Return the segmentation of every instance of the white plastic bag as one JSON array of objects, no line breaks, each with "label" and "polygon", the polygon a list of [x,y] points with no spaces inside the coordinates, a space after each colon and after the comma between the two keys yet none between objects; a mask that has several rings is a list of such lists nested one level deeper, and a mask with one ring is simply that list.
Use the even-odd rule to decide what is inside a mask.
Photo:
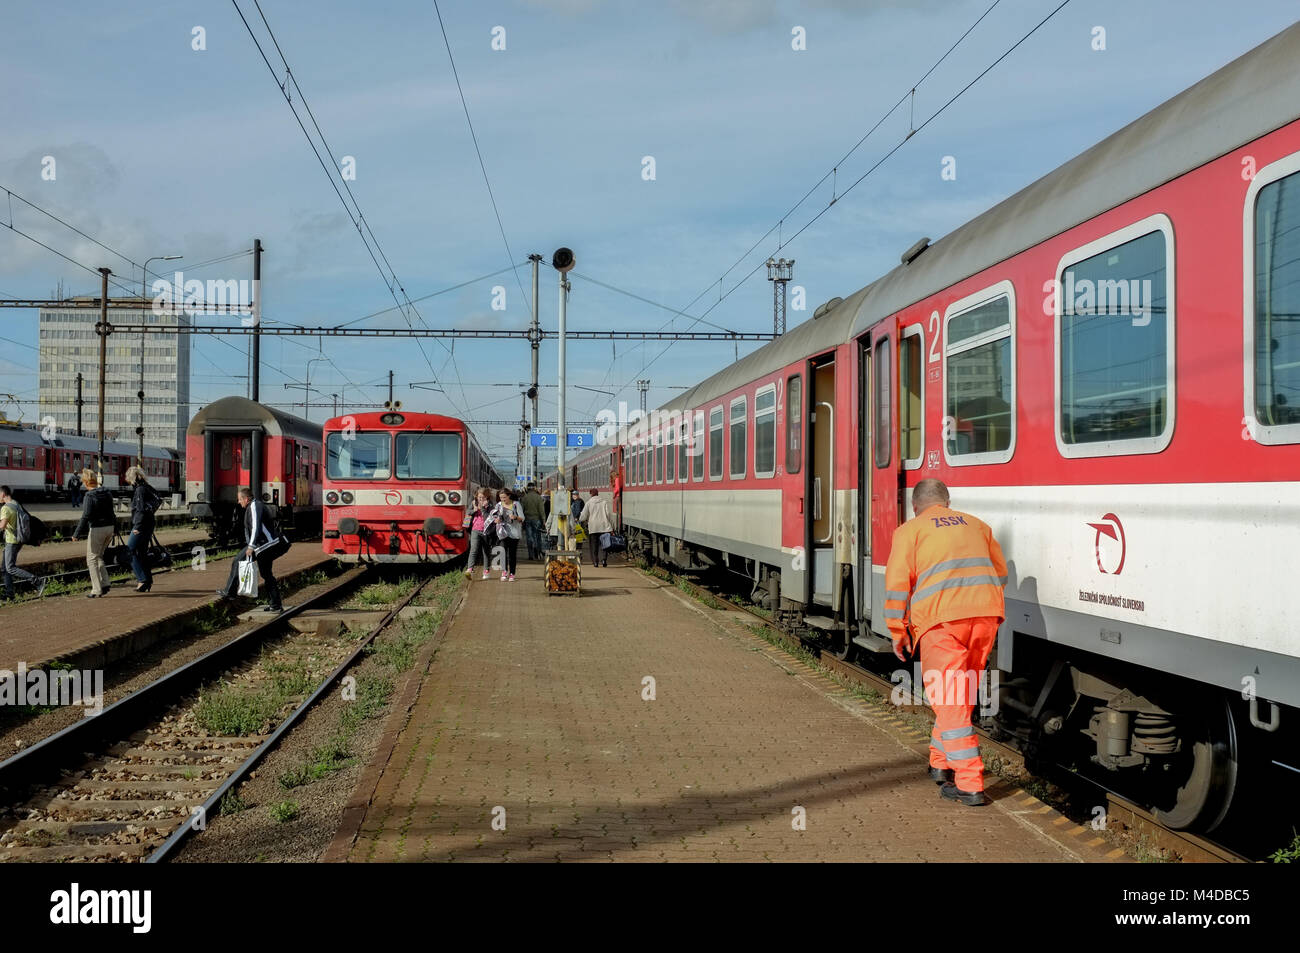
[{"label": "white plastic bag", "polygon": [[239,582],[238,595],[254,598],[258,596],[258,570],[257,563],[249,558],[239,562]]}]

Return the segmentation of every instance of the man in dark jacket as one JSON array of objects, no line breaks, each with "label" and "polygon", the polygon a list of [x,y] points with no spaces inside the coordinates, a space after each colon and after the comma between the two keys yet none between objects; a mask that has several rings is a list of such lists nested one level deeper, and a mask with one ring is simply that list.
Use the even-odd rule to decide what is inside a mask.
[{"label": "man in dark jacket", "polygon": [[544,500],[538,492],[535,483],[529,483],[521,501],[525,519],[525,532],[529,558],[535,560],[541,558],[545,547],[542,541],[544,526],[547,513]]},{"label": "man in dark jacket", "polygon": [[106,595],[111,588],[109,571],[104,559],[105,552],[115,533],[115,518],[112,491],[100,485],[98,471],[87,468],[81,472],[82,484],[88,489],[84,495],[82,516],[71,537],[74,542],[84,535],[87,541],[87,554],[86,558],[92,589],[86,596],[91,599]]},{"label": "man in dark jacket", "polygon": [[244,508],[243,529],[245,548],[232,562],[230,574],[226,586],[216,591],[220,598],[234,598],[238,588],[239,565],[242,560],[249,559],[255,560],[261,575],[264,591],[268,602],[263,611],[279,613],[283,610],[278,584],[273,571],[273,561],[288,550],[287,542],[282,540],[276,522],[263,502],[254,499],[250,487],[241,487],[238,492],[238,503]]}]

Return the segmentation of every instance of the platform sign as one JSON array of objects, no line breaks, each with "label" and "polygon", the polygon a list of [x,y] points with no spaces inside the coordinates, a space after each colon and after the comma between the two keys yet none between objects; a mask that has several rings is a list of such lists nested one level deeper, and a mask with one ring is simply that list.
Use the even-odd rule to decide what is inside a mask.
[{"label": "platform sign", "polygon": [[530,447],[547,447],[554,448],[558,447],[558,428],[552,427],[535,427],[530,432]]},{"label": "platform sign", "polygon": [[576,428],[567,428],[566,448],[585,448],[590,448],[595,446],[594,428],[588,427],[580,427]]}]

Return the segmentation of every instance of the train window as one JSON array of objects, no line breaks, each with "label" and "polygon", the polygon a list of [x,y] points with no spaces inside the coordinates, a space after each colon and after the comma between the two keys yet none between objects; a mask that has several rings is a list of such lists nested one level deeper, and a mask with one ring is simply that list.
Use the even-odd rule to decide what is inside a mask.
[{"label": "train window", "polygon": [[328,435],[326,443],[328,476],[333,479],[352,480],[386,479],[390,478],[391,434],[384,432],[358,432],[351,434],[333,432]]},{"label": "train window", "polygon": [[683,422],[679,428],[678,455],[678,477],[680,482],[685,482],[688,477],[688,442],[689,436],[687,423]]},{"label": "train window", "polygon": [[[1012,282],[1006,280],[951,304],[944,315],[944,454],[951,466],[1002,463],[1010,459],[1014,451],[1015,392],[1014,349],[1015,296]],[[901,374],[904,383],[914,374],[916,389],[922,390],[921,370],[922,337],[904,338],[915,343],[917,359],[910,371],[905,355]],[[908,430],[902,429],[904,458],[915,458],[915,466],[920,466],[923,453],[918,419],[915,453],[909,453]],[[922,400],[905,389],[900,410],[900,425],[913,410],[924,406]]]},{"label": "train window", "polygon": [[0,446],[0,468],[9,468],[10,452],[8,445]]},{"label": "train window", "polygon": [[709,413],[709,437],[708,444],[709,466],[709,476],[711,480],[721,480],[723,469],[723,410],[720,406],[711,409]]},{"label": "train window", "polygon": [[460,478],[461,452],[461,440],[458,433],[423,433],[401,432],[396,435],[396,474],[399,479],[456,480]]},{"label": "train window", "polygon": [[233,440],[228,438],[218,438],[220,442],[219,467],[223,470],[230,470],[233,465]]},{"label": "train window", "polygon": [[252,465],[251,447],[251,443],[250,439],[246,437],[241,440],[240,453],[240,470],[250,470]]},{"label": "train window", "polygon": [[704,473],[704,456],[706,435],[704,428],[704,415],[701,410],[694,413],[691,439],[692,469],[692,480],[702,481]]},{"label": "train window", "polygon": [[730,404],[729,453],[730,466],[729,473],[733,479],[741,479],[745,477],[747,468],[747,399],[743,396],[734,399]]},{"label": "train window", "polygon": [[1055,289],[1057,384],[1056,388],[1057,444],[1062,455],[1070,457],[1159,452],[1168,446],[1173,431],[1175,399],[1174,358],[1174,235],[1169,218],[1157,214],[1069,253],[1060,261]]},{"label": "train window", "polygon": [[921,466],[924,455],[923,423],[924,419],[924,373],[923,366],[924,342],[922,328],[919,324],[905,329],[900,338],[900,395],[899,414],[900,452],[905,468],[915,469]]},{"label": "train window", "polygon": [[755,450],[754,454],[755,476],[765,478],[774,476],[776,467],[776,392],[775,383],[760,389],[755,395],[755,434],[754,438]]},{"label": "train window", "polygon": [[892,453],[892,380],[890,342],[887,337],[878,341],[874,352],[876,396],[876,407],[874,445],[875,467],[882,468],[890,465]]},{"label": "train window", "polygon": [[662,484],[664,480],[664,448],[661,434],[655,434],[655,440],[656,444],[655,451],[655,483]]},{"label": "train window", "polygon": [[675,482],[676,476],[676,462],[677,458],[676,441],[676,434],[675,429],[670,429],[664,432],[665,439],[666,471],[665,480],[669,483]]},{"label": "train window", "polygon": [[74,454],[72,460],[73,460],[72,465],[75,470],[79,471],[82,467],[82,460],[80,454]]},{"label": "train window", "polygon": [[1246,338],[1245,409],[1251,436],[1264,445],[1300,442],[1300,324],[1295,316],[1300,315],[1300,152],[1260,169],[1248,190],[1245,211],[1245,323]]},{"label": "train window", "polygon": [[802,396],[802,376],[797,374],[789,377],[787,381],[786,445],[785,458],[786,473],[795,474],[801,470],[803,413]]}]

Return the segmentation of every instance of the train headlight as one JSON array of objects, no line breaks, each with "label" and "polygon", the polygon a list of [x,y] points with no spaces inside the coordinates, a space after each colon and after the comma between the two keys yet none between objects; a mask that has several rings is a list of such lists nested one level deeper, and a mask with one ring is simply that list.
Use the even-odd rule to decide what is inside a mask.
[{"label": "train headlight", "polygon": [[343,491],[341,495],[342,502],[345,504],[352,504],[355,498],[353,493],[349,491]]},{"label": "train headlight", "polygon": [[438,505],[444,505],[447,501],[447,494],[441,491],[434,492],[433,499],[434,503]]},{"label": "train headlight", "polygon": [[329,491],[325,498],[327,503],[332,504],[337,504],[339,501],[339,494],[334,491]]},{"label": "train headlight", "polygon": [[459,504],[461,501],[461,494],[455,490],[448,493],[448,501],[452,504]]}]

